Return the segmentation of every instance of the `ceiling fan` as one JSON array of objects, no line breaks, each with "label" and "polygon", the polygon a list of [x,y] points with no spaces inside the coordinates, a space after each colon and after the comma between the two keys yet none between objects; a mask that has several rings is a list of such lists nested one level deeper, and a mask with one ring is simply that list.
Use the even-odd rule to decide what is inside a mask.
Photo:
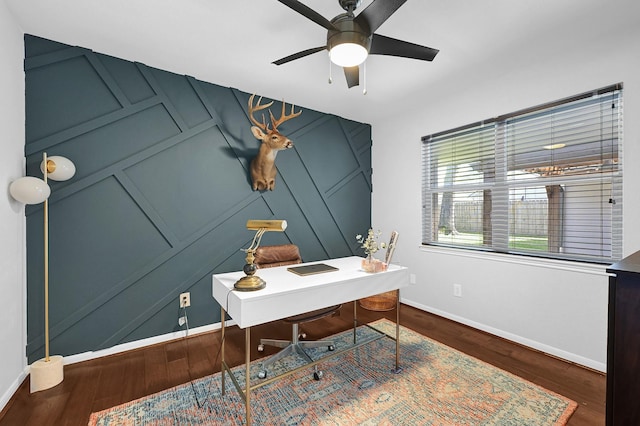
[{"label": "ceiling fan", "polygon": [[298,0],[278,0],[278,1],[328,30],[326,45],[304,50],[274,61],[274,65],[280,65],[328,49],[331,62],[343,67],[347,83],[349,88],[359,85],[359,65],[363,63],[369,54],[386,55],[410,58],[428,61],[432,61],[440,50],[380,35],[374,32],[407,0],[375,0],[355,17],[354,12],[360,4],[362,0],[338,0],[339,4],[346,12],[335,17],[330,21]]}]

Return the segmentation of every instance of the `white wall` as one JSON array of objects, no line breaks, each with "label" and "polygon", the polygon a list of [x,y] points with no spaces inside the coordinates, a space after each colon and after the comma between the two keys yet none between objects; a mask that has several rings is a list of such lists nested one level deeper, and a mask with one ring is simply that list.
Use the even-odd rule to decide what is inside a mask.
[{"label": "white wall", "polygon": [[4,407],[25,376],[26,361],[25,350],[26,322],[25,307],[24,260],[24,207],[12,199],[8,191],[10,182],[24,174],[24,106],[23,33],[16,25],[4,2],[0,2],[0,81],[0,125],[2,132],[0,163],[0,190],[3,194],[0,198],[0,283],[3,305],[0,311],[0,409]]},{"label": "white wall", "polygon": [[[417,277],[417,284],[403,291],[402,298],[407,303],[602,371],[606,370],[607,277],[602,266],[577,265],[565,262],[504,262],[514,257],[463,253],[459,251],[421,248],[421,137],[433,133],[620,82],[624,82],[624,255],[640,250],[640,225],[637,214],[640,204],[637,191],[640,181],[640,122],[637,118],[640,112],[640,56],[637,45],[640,35],[638,25],[603,38],[580,41],[570,49],[553,55],[536,57],[513,68],[494,63],[492,72],[469,70],[469,75],[429,93],[416,92],[415,99],[408,99],[403,114],[373,124],[373,161],[374,175],[373,224],[387,233],[396,228],[401,233],[395,260],[408,266]],[[453,298],[453,283],[462,284],[463,298]]]}]

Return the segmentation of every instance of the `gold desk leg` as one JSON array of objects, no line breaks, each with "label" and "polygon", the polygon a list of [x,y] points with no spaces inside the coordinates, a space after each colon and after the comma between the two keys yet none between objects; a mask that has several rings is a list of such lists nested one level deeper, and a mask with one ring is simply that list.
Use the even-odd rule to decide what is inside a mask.
[{"label": "gold desk leg", "polygon": [[221,356],[221,385],[222,395],[225,395],[225,367],[224,369],[225,363],[225,321],[226,313],[223,307],[221,307],[221,350],[220,348]]},{"label": "gold desk leg", "polygon": [[396,351],[395,368],[394,373],[399,373],[403,370],[400,366],[400,293],[399,288],[396,292]]},{"label": "gold desk leg", "polygon": [[247,426],[251,425],[251,418],[250,395],[251,391],[250,386],[250,327],[247,327],[245,331],[245,389],[246,423]]},{"label": "gold desk leg", "polygon": [[356,344],[356,338],[357,318],[357,305],[358,301],[356,300],[354,301],[353,302],[353,324],[354,322],[353,329],[353,343]]}]

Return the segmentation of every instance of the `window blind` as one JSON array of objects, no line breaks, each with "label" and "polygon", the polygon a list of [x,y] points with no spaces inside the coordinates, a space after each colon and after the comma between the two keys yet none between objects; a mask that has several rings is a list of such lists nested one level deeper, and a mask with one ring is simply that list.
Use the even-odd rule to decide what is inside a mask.
[{"label": "window blind", "polygon": [[622,84],[606,88],[422,138],[423,174],[423,244],[434,244],[575,260],[610,262],[622,258]]}]

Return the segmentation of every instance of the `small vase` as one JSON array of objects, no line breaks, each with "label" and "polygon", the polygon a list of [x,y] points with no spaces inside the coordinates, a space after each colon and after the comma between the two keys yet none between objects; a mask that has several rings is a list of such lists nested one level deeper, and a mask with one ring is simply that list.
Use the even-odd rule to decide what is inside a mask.
[{"label": "small vase", "polygon": [[370,273],[373,273],[385,271],[387,269],[387,265],[383,262],[379,260],[374,258],[370,253],[366,258],[362,259],[361,266],[363,271]]}]

